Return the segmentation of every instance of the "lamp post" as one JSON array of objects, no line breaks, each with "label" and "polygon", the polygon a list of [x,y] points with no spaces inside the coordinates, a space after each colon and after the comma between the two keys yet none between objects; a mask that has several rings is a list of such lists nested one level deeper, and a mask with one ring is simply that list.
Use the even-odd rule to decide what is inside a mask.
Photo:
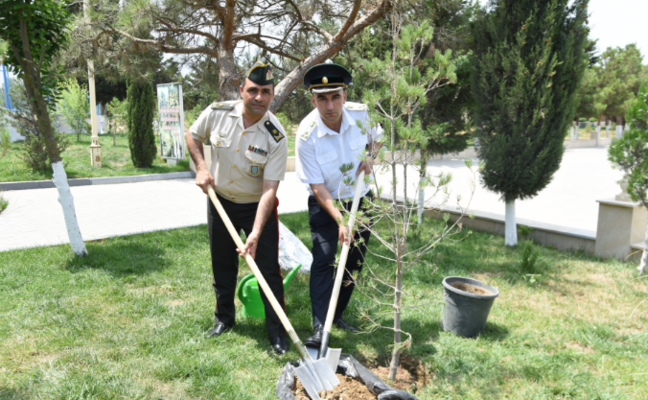
[{"label": "lamp post", "polygon": [[[91,166],[101,168],[102,163],[101,152],[101,147],[99,143],[98,132],[98,126],[96,106],[95,84],[94,77],[94,64],[92,59],[88,59],[88,72],[90,101],[91,121],[92,132],[90,149],[91,157]],[[87,0],[83,2],[84,8],[84,15],[88,20],[88,6]]]}]

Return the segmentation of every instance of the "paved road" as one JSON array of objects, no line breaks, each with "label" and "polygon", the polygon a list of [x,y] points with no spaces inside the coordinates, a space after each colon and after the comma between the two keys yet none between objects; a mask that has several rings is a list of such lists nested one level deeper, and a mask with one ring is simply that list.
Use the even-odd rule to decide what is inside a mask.
[{"label": "paved road", "polygon": [[[76,187],[72,189],[82,235],[87,240],[196,225],[206,223],[206,197],[195,185],[193,179],[172,180]],[[616,183],[621,177],[621,172],[612,169],[608,161],[606,148],[567,149],[563,162],[552,183],[535,198],[517,202],[517,217],[573,228],[596,231],[598,208],[597,199],[612,197],[620,191]],[[61,209],[57,199],[56,189],[34,189],[30,190],[4,192],[3,196],[10,201],[9,207],[0,216],[0,251],[19,248],[60,244],[68,241]],[[461,159],[446,159],[431,162],[428,167],[431,174],[436,175],[441,171],[453,173],[453,181],[450,187],[453,195],[460,194],[467,200],[472,177]],[[305,210],[308,194],[296,178],[295,173],[287,173],[286,180],[281,183],[278,194],[280,200],[279,213],[287,213]],[[499,200],[497,195],[486,190],[478,184],[470,209],[504,215],[504,203]],[[383,186],[389,181],[387,176],[378,180]],[[413,183],[415,175],[412,171],[408,179]]]}]

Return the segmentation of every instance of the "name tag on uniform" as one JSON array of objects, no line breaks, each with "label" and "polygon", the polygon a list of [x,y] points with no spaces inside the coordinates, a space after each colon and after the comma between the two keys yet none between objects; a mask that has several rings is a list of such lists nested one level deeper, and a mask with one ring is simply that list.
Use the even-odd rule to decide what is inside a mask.
[{"label": "name tag on uniform", "polygon": [[253,176],[258,176],[260,172],[258,164],[251,164],[250,169],[250,174]]}]

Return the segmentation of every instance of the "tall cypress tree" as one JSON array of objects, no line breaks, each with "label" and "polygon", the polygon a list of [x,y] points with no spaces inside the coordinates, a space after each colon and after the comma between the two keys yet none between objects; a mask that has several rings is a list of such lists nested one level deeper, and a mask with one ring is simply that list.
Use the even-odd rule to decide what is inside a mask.
[{"label": "tall cypress tree", "polygon": [[145,80],[134,80],[129,83],[127,91],[128,109],[127,121],[129,145],[131,154],[131,158],[135,167],[140,168],[150,168],[157,152],[152,124],[154,115],[155,97],[151,83]]},{"label": "tall cypress tree", "polygon": [[577,92],[588,62],[586,48],[588,43],[587,8],[588,0],[576,0],[570,5],[570,0],[491,0],[473,24],[474,51],[472,81],[472,90],[476,103],[475,117],[480,145],[479,156],[483,163],[482,178],[485,187],[501,195],[506,204],[506,245],[517,245],[517,235],[515,223],[515,200],[533,197],[548,184],[559,167],[564,152],[563,141],[569,124],[575,113]]}]

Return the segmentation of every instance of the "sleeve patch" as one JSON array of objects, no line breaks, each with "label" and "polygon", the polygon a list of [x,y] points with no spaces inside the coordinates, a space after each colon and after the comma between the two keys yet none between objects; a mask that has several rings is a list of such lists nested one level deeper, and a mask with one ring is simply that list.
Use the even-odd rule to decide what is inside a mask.
[{"label": "sleeve patch", "polygon": [[271,135],[275,141],[275,142],[279,143],[285,136],[284,135],[272,122],[268,120],[264,124],[264,125]]},{"label": "sleeve patch", "polygon": [[316,126],[316,122],[314,121],[313,120],[309,126],[300,134],[299,135],[300,139],[306,142],[314,130]]}]

